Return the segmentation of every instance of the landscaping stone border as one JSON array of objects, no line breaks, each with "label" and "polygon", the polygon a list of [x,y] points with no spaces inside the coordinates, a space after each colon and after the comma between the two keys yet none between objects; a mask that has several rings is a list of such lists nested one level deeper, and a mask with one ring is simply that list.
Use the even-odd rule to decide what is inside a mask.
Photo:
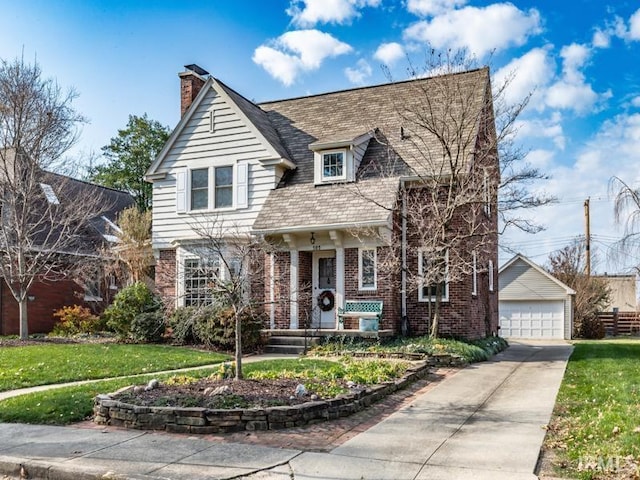
[{"label": "landscaping stone border", "polygon": [[[347,416],[360,411],[386,396],[407,386],[414,381],[426,377],[433,362],[426,360],[411,365],[402,377],[394,381],[372,386],[359,391],[340,395],[333,399],[328,400],[310,401],[299,405],[262,408],[224,410],[220,409],[138,406],[118,401],[113,398],[118,392],[107,395],[97,395],[94,404],[94,422],[99,424],[146,430],[162,430],[175,433],[209,434],[241,431],[272,430],[306,425]],[[446,362],[437,362],[436,365],[443,366]]]}]

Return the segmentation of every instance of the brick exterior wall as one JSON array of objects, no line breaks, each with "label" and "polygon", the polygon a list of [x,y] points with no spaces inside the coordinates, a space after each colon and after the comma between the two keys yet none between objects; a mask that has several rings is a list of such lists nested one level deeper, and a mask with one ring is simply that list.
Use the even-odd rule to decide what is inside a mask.
[{"label": "brick exterior wall", "polygon": [[155,288],[156,292],[161,298],[166,308],[171,309],[175,307],[175,302],[177,293],[176,288],[177,267],[176,262],[176,253],[175,249],[168,249],[164,250],[160,250],[155,269]]},{"label": "brick exterior wall", "polygon": [[288,329],[290,325],[290,253],[286,251],[284,252],[278,252],[274,253],[275,257],[275,269],[274,273],[275,281],[275,286],[274,290],[275,294],[275,328],[280,329]]},{"label": "brick exterior wall", "polygon": [[[399,277],[397,269],[383,267],[389,267],[388,257],[391,253],[391,247],[377,247],[377,290],[359,290],[359,257],[358,248],[345,248],[345,300],[383,300],[383,319],[379,329],[391,329],[399,331],[400,325],[400,312]],[[359,329],[358,318],[345,318],[345,329]]]},{"label": "brick exterior wall", "polygon": [[[49,333],[58,319],[53,316],[54,312],[65,306],[70,306],[75,304],[95,310],[96,305],[92,302],[84,302],[84,290],[77,284],[70,280],[62,280],[54,282],[35,282],[29,290],[29,295],[35,297],[32,301],[27,301],[28,323],[29,334],[38,333]],[[17,303],[6,284],[2,281],[0,298],[1,306],[0,335],[12,335],[19,334],[19,308]],[[99,307],[103,306],[102,302]]]}]

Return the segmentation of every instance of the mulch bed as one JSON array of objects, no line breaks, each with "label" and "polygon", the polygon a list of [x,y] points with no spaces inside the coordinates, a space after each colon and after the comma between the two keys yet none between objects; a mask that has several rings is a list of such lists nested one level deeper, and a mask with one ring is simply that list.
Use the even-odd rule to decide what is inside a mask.
[{"label": "mulch bed", "polygon": [[[114,397],[116,400],[140,406],[195,407],[214,409],[223,408],[264,408],[274,406],[295,405],[309,401],[313,391],[308,391],[306,395],[299,397],[295,396],[296,387],[305,381],[294,379],[252,380],[237,380],[231,379],[217,380],[204,378],[192,383],[177,385],[167,385],[163,383],[151,390],[144,390],[134,393],[131,389]],[[212,389],[227,386],[229,391],[216,395],[208,395],[204,393],[208,389]]]},{"label": "mulch bed", "polygon": [[74,344],[97,343],[116,343],[117,341],[116,337],[104,336],[94,336],[77,338],[69,337],[46,337],[31,337],[26,340],[21,340],[18,338],[0,338],[0,347],[28,346],[32,345],[55,344]]}]

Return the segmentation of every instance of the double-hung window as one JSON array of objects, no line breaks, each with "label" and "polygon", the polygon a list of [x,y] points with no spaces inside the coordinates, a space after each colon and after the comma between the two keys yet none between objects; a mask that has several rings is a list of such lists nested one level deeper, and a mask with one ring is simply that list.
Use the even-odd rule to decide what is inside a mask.
[{"label": "double-hung window", "polygon": [[359,250],[359,290],[375,290],[377,287],[377,270],[376,265],[377,261],[375,248],[364,248]]},{"label": "double-hung window", "polygon": [[200,210],[232,208],[234,205],[234,167],[229,165],[209,168],[200,168],[190,170],[190,210],[194,211]]},{"label": "double-hung window", "polygon": [[337,150],[333,151],[322,152],[322,161],[321,168],[323,181],[327,181],[342,180],[346,179],[346,166],[345,162],[346,152],[345,150]]},{"label": "double-hung window", "polygon": [[209,208],[208,202],[209,202],[209,168],[203,168],[201,169],[197,169],[191,170],[191,196],[190,200],[191,210],[203,210]]},{"label": "double-hung window", "polygon": [[233,206],[233,166],[223,166],[221,167],[215,167],[214,171],[215,189],[215,193],[214,197],[215,201],[214,208],[228,208]]},{"label": "double-hung window", "polygon": [[435,253],[424,250],[418,251],[418,268],[419,280],[418,297],[419,301],[435,301],[439,290],[441,301],[448,301],[448,252],[440,253]]}]

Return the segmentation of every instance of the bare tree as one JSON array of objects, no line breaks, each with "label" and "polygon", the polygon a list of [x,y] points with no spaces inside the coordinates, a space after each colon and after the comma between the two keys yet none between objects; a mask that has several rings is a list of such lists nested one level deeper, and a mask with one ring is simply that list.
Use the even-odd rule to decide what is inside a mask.
[{"label": "bare tree", "polygon": [[152,218],[150,210],[142,211],[135,205],[122,211],[118,217],[118,225],[114,226],[116,242],[110,247],[111,255],[115,262],[114,268],[119,274],[120,270],[119,265],[124,267],[124,280],[126,285],[145,280],[153,263],[153,252],[151,242],[151,232]]},{"label": "bare tree", "polygon": [[252,317],[262,310],[262,301],[252,297],[252,291],[260,292],[264,282],[264,259],[270,247],[260,238],[236,226],[227,226],[224,221],[216,217],[212,217],[193,224],[192,228],[199,238],[192,247],[192,251],[203,265],[208,281],[206,286],[207,294],[211,294],[212,300],[232,309],[235,328],[235,379],[243,379],[242,362],[242,329],[243,318]]},{"label": "bare tree", "polygon": [[[640,246],[640,189],[635,188],[618,177],[613,176],[610,181],[609,188],[610,194],[615,195],[614,208],[614,216],[616,223],[623,226],[623,237],[611,251],[615,258],[611,259],[618,261],[627,260],[630,256],[637,259],[637,253]],[[640,272],[640,265],[635,265],[636,272]]]},{"label": "bare tree", "polygon": [[[430,335],[438,337],[441,302],[447,286],[469,278],[475,272],[487,271],[488,262],[496,256],[498,230],[495,195],[499,184],[500,171],[490,82],[488,69],[465,72],[463,66],[442,59],[432,70],[440,74],[426,80],[412,82],[406,86],[409,90],[395,101],[395,123],[401,125],[401,142],[389,140],[377,130],[376,140],[387,147],[387,152],[377,163],[361,166],[361,176],[380,176],[388,179],[399,178],[394,187],[400,185],[399,202],[389,209],[400,211],[399,222],[406,238],[395,235],[391,240],[393,255],[387,256],[387,261],[402,265],[402,288],[409,292],[415,292],[429,304]],[[375,200],[356,183],[345,187],[357,194]]]},{"label": "bare tree", "polygon": [[22,58],[9,62],[0,60],[0,200],[2,211],[0,234],[0,273],[19,305],[20,337],[26,340],[28,333],[27,292],[36,280],[54,281],[65,277],[72,263],[96,254],[82,240],[88,226],[86,222],[96,214],[101,198],[80,198],[76,183],[65,177],[48,172],[77,139],[79,126],[84,120],[73,108],[72,103],[76,96],[73,91],[64,92],[53,80],[43,78],[38,64],[26,64]]},{"label": "bare tree", "polygon": [[576,291],[574,302],[574,336],[589,338],[598,337],[597,332],[598,313],[606,309],[610,300],[610,290],[605,280],[585,274],[585,255],[586,249],[584,240],[578,240],[549,256],[549,272],[561,281]]}]

